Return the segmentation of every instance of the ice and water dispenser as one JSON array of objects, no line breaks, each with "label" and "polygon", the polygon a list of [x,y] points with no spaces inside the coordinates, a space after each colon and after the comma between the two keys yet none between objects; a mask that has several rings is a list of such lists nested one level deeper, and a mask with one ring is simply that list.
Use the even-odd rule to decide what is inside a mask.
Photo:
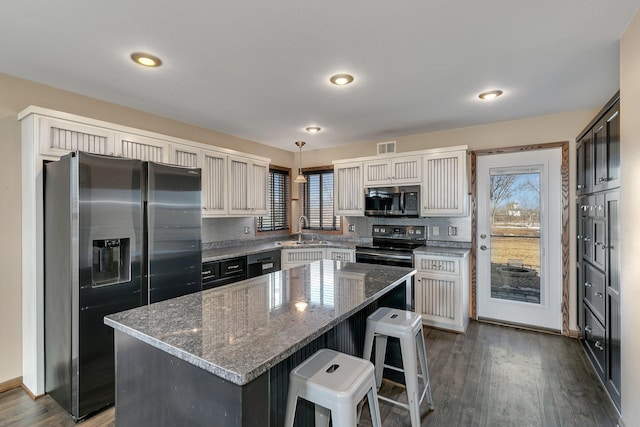
[{"label": "ice and water dispenser", "polygon": [[93,240],[93,257],[92,280],[92,286],[96,287],[112,285],[129,282],[131,280],[130,273],[131,260],[130,259],[130,238],[122,238],[120,239],[105,239]]}]

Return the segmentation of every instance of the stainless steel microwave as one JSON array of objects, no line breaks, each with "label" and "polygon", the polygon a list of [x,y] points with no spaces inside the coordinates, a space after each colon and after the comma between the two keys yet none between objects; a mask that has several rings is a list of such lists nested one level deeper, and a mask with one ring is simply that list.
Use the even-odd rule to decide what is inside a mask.
[{"label": "stainless steel microwave", "polygon": [[420,204],[420,186],[417,185],[413,186],[377,187],[366,189],[365,196],[365,216],[388,217],[418,217]]}]

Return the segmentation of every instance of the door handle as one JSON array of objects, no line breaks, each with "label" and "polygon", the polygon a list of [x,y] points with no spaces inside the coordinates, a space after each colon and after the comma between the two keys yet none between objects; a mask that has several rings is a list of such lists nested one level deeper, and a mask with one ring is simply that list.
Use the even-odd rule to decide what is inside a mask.
[{"label": "door handle", "polygon": [[488,249],[489,248],[485,245],[481,245],[480,248],[480,249],[484,251]]}]

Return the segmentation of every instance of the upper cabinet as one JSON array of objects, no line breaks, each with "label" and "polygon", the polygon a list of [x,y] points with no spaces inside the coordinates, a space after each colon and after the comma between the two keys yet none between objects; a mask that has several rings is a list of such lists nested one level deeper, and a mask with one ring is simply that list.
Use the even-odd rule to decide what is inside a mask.
[{"label": "upper cabinet", "polygon": [[229,156],[228,165],[229,197],[229,208],[228,213],[232,215],[250,216],[266,214],[267,212],[268,174],[269,170],[268,163],[235,156]]},{"label": "upper cabinet", "polygon": [[420,184],[422,175],[422,160],[420,156],[412,156],[410,157],[404,157],[385,159],[377,159],[364,162],[364,187],[392,185],[403,185]]},{"label": "upper cabinet", "polygon": [[343,163],[334,164],[334,209],[335,215],[360,216],[364,216],[364,196],[363,173],[363,162],[347,162]]},{"label": "upper cabinet", "polygon": [[468,175],[467,146],[455,146],[444,148],[392,154],[334,161],[334,203],[336,215],[364,216],[364,200],[365,188],[404,185],[421,185],[421,216],[468,216]]},{"label": "upper cabinet", "polygon": [[55,160],[73,151],[80,151],[176,165],[186,167],[199,167],[202,171],[202,200],[203,216],[259,216],[267,213],[269,159],[257,156],[247,155],[235,151],[171,137],[69,114],[36,107],[30,107],[19,114],[19,119],[23,121],[23,129],[32,136],[34,143],[34,155],[51,160]]},{"label": "upper cabinet", "polygon": [[424,171],[421,189],[421,216],[466,216],[468,212],[467,158],[466,149],[425,155],[423,159],[424,165]]},{"label": "upper cabinet", "polygon": [[116,132],[115,137],[115,155],[117,156],[144,161],[150,161],[160,163],[169,163],[169,142],[154,138],[131,134]]},{"label": "upper cabinet", "polygon": [[59,157],[73,151],[83,151],[97,154],[110,155],[114,155],[114,141],[115,135],[113,130],[108,129],[97,126],[87,125],[61,119],[46,117],[38,117],[34,120],[36,140],[40,142],[40,155]]},{"label": "upper cabinet", "polygon": [[577,175],[576,180],[576,195],[582,195],[616,188],[620,187],[620,113],[619,94],[617,94],[607,105],[597,117],[577,139],[576,144]]}]

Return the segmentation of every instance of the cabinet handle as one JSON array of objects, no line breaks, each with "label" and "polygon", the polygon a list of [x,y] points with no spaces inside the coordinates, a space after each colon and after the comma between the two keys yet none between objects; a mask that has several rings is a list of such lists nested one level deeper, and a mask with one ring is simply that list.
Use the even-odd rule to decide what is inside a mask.
[{"label": "cabinet handle", "polygon": [[586,325],[585,328],[585,332],[589,333],[590,335],[593,331],[592,328],[590,326]]},{"label": "cabinet handle", "polygon": [[591,286],[593,285],[589,282],[584,282],[584,286],[587,288],[593,287]]},{"label": "cabinet handle", "polygon": [[607,182],[609,179],[606,177],[600,177],[598,180],[598,182]]},{"label": "cabinet handle", "polygon": [[591,240],[590,237],[586,236],[583,238],[584,242],[589,242]]},{"label": "cabinet handle", "polygon": [[206,271],[202,271],[202,275],[211,274],[212,271],[210,270]]},{"label": "cabinet handle", "polygon": [[226,267],[230,270],[237,269],[241,267],[238,265],[234,265]]},{"label": "cabinet handle", "polygon": [[583,236],[579,235],[578,235],[575,237],[579,240],[582,239]]},{"label": "cabinet handle", "polygon": [[597,291],[596,290],[595,295],[601,298],[605,297],[604,296],[603,292],[599,291]]},{"label": "cabinet handle", "polygon": [[604,347],[600,341],[596,341],[594,344],[595,347],[602,351],[604,350]]},{"label": "cabinet handle", "polygon": [[581,189],[585,187],[584,186],[580,184],[578,184],[577,187],[577,189]]}]

